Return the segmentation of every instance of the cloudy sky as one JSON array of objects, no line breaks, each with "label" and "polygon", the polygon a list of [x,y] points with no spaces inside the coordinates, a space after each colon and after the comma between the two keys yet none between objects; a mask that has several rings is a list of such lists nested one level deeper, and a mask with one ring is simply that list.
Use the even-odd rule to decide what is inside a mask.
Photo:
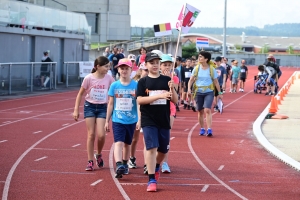
[{"label": "cloudy sky", "polygon": [[[130,0],[130,4],[131,26],[151,27],[155,24],[158,24],[170,22],[173,29],[174,28],[179,14],[183,4],[187,3],[201,10],[200,14],[193,25],[193,27],[223,27],[224,11],[225,0],[187,0],[189,1],[181,0]],[[256,26],[260,28],[267,24],[284,23],[300,23],[300,0],[227,0],[227,27],[237,27]]]}]

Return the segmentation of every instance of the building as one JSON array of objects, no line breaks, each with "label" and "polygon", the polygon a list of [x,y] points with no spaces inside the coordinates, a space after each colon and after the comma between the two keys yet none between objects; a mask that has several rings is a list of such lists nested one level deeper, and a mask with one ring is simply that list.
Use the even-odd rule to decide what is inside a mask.
[{"label": "building", "polygon": [[130,40],[131,32],[130,4],[130,0],[119,0],[115,1],[109,0],[51,0],[21,0],[24,2],[35,4],[57,9],[64,10],[71,12],[81,13],[85,15],[88,23],[91,28],[91,43],[101,42],[102,43],[112,41],[123,41]]},{"label": "building", "polygon": [[[247,36],[244,32],[241,36],[233,35],[226,35],[227,50],[230,52],[239,53],[241,52],[246,53],[264,53],[285,54],[300,54],[300,37],[284,37],[262,36]],[[201,37],[202,38],[209,38],[209,46],[210,46],[207,50],[216,51],[222,51],[223,35],[209,35],[197,33],[182,34],[182,40],[183,44],[195,43],[197,38]]]}]

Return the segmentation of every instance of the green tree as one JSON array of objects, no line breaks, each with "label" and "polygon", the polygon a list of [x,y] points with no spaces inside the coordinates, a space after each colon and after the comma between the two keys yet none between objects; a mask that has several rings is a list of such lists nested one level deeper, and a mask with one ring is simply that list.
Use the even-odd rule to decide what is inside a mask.
[{"label": "green tree", "polygon": [[293,46],[289,46],[287,50],[285,51],[290,54],[294,54],[294,50]]},{"label": "green tree", "polygon": [[196,43],[192,43],[190,44],[182,47],[182,57],[185,58],[191,58],[192,56],[196,56],[196,58],[198,54],[197,53]]},{"label": "green tree", "polygon": [[237,44],[233,45],[235,46],[236,50],[242,50],[242,46]]},{"label": "green tree", "polygon": [[264,54],[269,52],[269,48],[270,49],[268,45],[266,44],[260,49],[260,53]]},{"label": "green tree", "polygon": [[144,33],[144,37],[154,37],[154,30],[153,29],[149,29]]}]

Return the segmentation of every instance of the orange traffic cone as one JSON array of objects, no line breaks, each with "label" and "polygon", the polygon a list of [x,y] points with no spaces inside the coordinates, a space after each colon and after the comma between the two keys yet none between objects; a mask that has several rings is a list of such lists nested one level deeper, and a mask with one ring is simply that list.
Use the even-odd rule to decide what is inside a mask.
[{"label": "orange traffic cone", "polygon": [[276,103],[273,95],[271,99],[271,104],[269,109],[269,113],[276,113],[277,112],[277,108]]},{"label": "orange traffic cone", "polygon": [[[280,96],[279,95],[275,97],[277,102],[277,105],[283,105],[281,103]],[[279,109],[279,108],[278,107],[278,109]]]}]

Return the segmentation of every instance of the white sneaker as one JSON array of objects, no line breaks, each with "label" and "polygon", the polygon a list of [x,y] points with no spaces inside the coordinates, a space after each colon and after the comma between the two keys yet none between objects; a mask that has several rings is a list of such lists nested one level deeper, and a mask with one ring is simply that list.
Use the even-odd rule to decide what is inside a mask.
[{"label": "white sneaker", "polygon": [[162,167],[162,171],[161,169],[162,173],[170,173],[171,171],[167,163],[165,162],[163,162]]},{"label": "white sneaker", "polygon": [[243,90],[240,88],[239,91],[240,92]]}]

